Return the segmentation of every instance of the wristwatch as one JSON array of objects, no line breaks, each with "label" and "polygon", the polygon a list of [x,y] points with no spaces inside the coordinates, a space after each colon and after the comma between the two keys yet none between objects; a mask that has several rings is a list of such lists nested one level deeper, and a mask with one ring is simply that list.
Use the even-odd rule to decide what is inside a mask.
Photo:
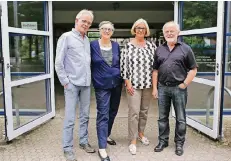
[{"label": "wristwatch", "polygon": [[184,86],[187,87],[188,86],[187,83],[183,82]]}]

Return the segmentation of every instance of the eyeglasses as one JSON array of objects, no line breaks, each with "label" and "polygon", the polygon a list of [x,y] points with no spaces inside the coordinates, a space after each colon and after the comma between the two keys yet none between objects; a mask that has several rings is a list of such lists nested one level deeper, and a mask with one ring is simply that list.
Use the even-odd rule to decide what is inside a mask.
[{"label": "eyeglasses", "polygon": [[113,29],[109,28],[101,28],[101,30],[103,30],[105,32],[109,31],[107,32],[113,32]]},{"label": "eyeglasses", "polygon": [[86,25],[91,26],[92,24],[92,23],[86,20],[81,20],[82,23]]},{"label": "eyeglasses", "polygon": [[164,31],[164,34],[174,34],[176,32],[172,30],[169,31]]},{"label": "eyeglasses", "polygon": [[142,27],[135,27],[136,30],[146,30],[146,28]]}]

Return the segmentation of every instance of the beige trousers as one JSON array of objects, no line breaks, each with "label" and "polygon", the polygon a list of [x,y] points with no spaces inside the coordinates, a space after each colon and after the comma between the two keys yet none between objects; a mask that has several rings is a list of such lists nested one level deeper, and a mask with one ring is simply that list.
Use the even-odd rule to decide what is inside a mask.
[{"label": "beige trousers", "polygon": [[146,125],[148,113],[149,106],[152,95],[151,96],[152,91],[150,87],[149,89],[134,89],[134,94],[132,97],[127,91],[128,109],[129,107],[128,116],[128,138],[130,142],[133,140],[137,139],[138,135],[138,132],[140,132],[144,133],[144,130]]}]

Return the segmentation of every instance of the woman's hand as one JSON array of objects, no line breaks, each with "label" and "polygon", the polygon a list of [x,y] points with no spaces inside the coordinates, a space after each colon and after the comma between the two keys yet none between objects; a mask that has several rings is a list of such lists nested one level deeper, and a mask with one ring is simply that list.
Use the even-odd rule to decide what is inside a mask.
[{"label": "woman's hand", "polygon": [[126,89],[128,93],[132,96],[134,95],[134,89],[130,81],[128,80],[125,81],[126,87]]}]

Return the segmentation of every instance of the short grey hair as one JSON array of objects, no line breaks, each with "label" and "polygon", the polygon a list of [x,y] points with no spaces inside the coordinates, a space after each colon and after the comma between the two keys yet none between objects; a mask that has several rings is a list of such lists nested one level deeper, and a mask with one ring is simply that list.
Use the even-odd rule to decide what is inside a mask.
[{"label": "short grey hair", "polygon": [[135,35],[135,28],[138,24],[143,23],[145,24],[146,28],[146,32],[145,36],[148,37],[146,36],[150,36],[150,31],[147,21],[141,18],[136,21],[134,23],[131,29],[131,34],[134,35]]},{"label": "short grey hair", "polygon": [[79,19],[83,16],[81,15],[87,14],[91,16],[93,21],[94,18],[93,11],[85,9],[81,10],[76,16],[76,19]]},{"label": "short grey hair", "polygon": [[168,25],[174,25],[179,32],[180,30],[179,24],[173,21],[168,21],[170,22],[166,22],[164,25],[162,29],[164,33],[164,28]]},{"label": "short grey hair", "polygon": [[102,21],[99,25],[99,29],[101,29],[103,25],[108,24],[112,26],[113,32],[115,30],[114,25],[112,22],[108,21]]}]

